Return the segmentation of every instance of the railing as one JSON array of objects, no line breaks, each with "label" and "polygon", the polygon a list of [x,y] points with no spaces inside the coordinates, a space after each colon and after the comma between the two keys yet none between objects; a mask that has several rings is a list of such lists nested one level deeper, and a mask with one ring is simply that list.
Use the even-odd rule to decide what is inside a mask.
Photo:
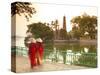
[{"label": "railing", "polygon": [[[95,53],[87,53],[73,52],[69,52],[60,50],[56,50],[55,52],[55,50],[51,50],[45,49],[44,54],[44,63],[48,61],[53,62],[61,63],[73,65],[87,66],[90,67],[97,67],[97,54]],[[12,47],[12,52],[15,52],[17,54],[15,55],[21,56],[28,57],[28,49],[24,47],[20,47],[16,46],[17,47]]]}]

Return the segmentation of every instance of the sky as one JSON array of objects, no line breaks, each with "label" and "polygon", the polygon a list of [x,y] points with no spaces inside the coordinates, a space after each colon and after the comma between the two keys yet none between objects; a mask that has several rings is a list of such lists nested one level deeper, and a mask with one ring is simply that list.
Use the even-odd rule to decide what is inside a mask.
[{"label": "sky", "polygon": [[63,21],[63,16],[66,16],[67,27],[67,31],[70,31],[71,30],[71,26],[70,21],[73,17],[81,15],[84,13],[86,13],[90,15],[94,15],[97,16],[97,8],[96,7],[82,6],[73,5],[59,4],[49,3],[51,4],[41,3],[37,4],[33,3],[33,8],[34,6],[37,12],[38,13],[34,14],[32,20],[31,19],[30,23],[33,22],[40,22],[38,21],[43,22],[47,22],[51,23],[52,19],[53,21],[57,19],[59,23],[60,27],[62,27]]},{"label": "sky", "polygon": [[21,35],[24,36],[27,29],[27,25],[34,23],[41,22],[45,23],[45,22],[50,24],[52,22],[50,21],[55,21],[57,19],[61,29],[63,25],[63,16],[66,16],[66,26],[67,24],[66,28],[68,33],[72,28],[71,22],[70,22],[73,17],[82,15],[83,13],[87,13],[88,15],[93,16],[93,15],[97,16],[97,7],[90,6],[80,5],[82,6],[76,5],[73,4],[73,5],[66,4],[62,3],[64,4],[57,3],[59,4],[55,3],[32,3],[32,8],[33,6],[36,10],[36,12],[37,13],[33,14],[32,19],[31,17],[29,21],[28,22],[24,16],[19,16],[18,14],[16,18],[16,22],[17,28],[16,26],[17,32],[16,31],[17,35]]}]

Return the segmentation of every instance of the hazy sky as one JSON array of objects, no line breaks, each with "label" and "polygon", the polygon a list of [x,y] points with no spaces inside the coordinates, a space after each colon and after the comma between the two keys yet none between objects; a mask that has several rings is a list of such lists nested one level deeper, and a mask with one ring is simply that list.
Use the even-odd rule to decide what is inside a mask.
[{"label": "hazy sky", "polygon": [[30,21],[29,23],[36,22],[40,22],[38,21],[43,22],[45,22],[49,23],[47,22],[51,23],[52,20],[58,19],[60,27],[62,27],[63,21],[63,17],[65,14],[66,18],[67,26],[67,31],[70,31],[71,30],[71,26],[70,21],[74,16],[82,15],[84,12],[90,15],[97,15],[97,8],[95,7],[79,6],[71,5],[67,5],[63,4],[65,5],[61,4],[42,4],[44,3],[37,4],[33,3],[33,7],[35,7],[35,8],[37,12],[37,13],[33,15],[33,17]]},{"label": "hazy sky", "polygon": [[18,35],[21,34],[23,34],[22,28],[24,31],[24,35],[25,33],[25,32],[27,29],[26,25],[30,24],[35,22],[35,23],[39,22],[43,22],[44,24],[44,22],[51,23],[51,21],[53,21],[57,19],[59,23],[61,29],[63,22],[63,16],[65,15],[66,16],[66,20],[67,24],[66,23],[67,27],[67,31],[70,31],[71,30],[71,26],[70,21],[73,17],[81,15],[85,12],[86,13],[90,15],[94,15],[97,16],[97,8],[96,7],[84,6],[69,5],[61,4],[53,4],[39,3],[32,3],[34,8],[36,9],[36,14],[33,14],[33,15],[29,22],[27,22],[24,16],[19,16],[17,15],[16,19],[17,17],[16,22],[18,31]]}]

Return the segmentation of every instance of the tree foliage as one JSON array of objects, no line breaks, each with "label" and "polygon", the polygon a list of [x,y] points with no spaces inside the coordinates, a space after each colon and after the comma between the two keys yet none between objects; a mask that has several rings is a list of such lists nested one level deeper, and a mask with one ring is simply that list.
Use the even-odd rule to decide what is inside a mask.
[{"label": "tree foliage", "polygon": [[67,39],[67,33],[65,29],[60,29],[60,38],[63,40]]},{"label": "tree foliage", "polygon": [[53,31],[50,27],[45,25],[45,23],[38,22],[40,23],[35,23],[28,25],[28,31],[30,31],[36,38],[40,38],[39,37],[43,39],[44,40],[49,40],[53,39]]},{"label": "tree foliage", "polygon": [[59,39],[59,24],[57,18],[55,21],[51,21],[51,27],[54,31],[54,39]]},{"label": "tree foliage", "polygon": [[95,36],[97,32],[96,28],[97,26],[97,17],[95,16],[90,16],[86,14],[82,14],[84,15],[74,17],[71,21],[72,22],[74,26],[78,25],[80,33],[81,33],[81,36],[84,36],[84,33],[87,32],[89,33],[89,37],[92,39],[95,39]]},{"label": "tree foliage", "polygon": [[28,2],[13,2],[15,3],[11,3],[11,14],[13,17],[16,13],[17,14],[21,16],[23,14],[26,18],[28,21],[31,16],[32,18],[32,14],[36,13],[35,7],[34,9],[31,5],[32,5],[32,4]]},{"label": "tree foliage", "polygon": [[72,29],[73,37],[74,38],[78,40],[79,40],[81,35],[80,36],[80,31],[77,27],[73,27]]}]

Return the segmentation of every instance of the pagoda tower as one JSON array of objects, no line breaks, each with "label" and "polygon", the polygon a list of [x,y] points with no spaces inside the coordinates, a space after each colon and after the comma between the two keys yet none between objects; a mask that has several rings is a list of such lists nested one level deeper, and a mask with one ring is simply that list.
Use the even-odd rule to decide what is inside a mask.
[{"label": "pagoda tower", "polygon": [[66,16],[63,16],[63,29],[67,31],[66,28]]}]

